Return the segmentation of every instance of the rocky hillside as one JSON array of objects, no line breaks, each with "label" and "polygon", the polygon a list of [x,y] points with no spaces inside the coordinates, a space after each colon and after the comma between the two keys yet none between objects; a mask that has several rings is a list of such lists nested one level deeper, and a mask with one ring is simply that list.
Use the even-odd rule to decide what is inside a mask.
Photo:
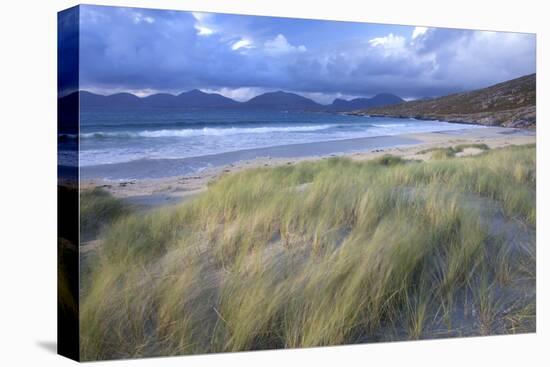
[{"label": "rocky hillside", "polygon": [[390,106],[366,109],[351,112],[351,114],[363,115],[413,118],[424,119],[434,119],[455,122],[511,127],[536,128],[536,74],[532,74],[484,88],[464,93],[459,93],[433,99],[413,101]]}]

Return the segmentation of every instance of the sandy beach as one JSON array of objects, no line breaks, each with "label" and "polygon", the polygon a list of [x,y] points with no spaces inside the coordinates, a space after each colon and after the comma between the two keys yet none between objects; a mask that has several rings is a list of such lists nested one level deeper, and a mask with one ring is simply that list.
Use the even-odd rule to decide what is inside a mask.
[{"label": "sandy beach", "polygon": [[[495,127],[487,127],[448,131],[410,134],[381,137],[345,140],[317,143],[321,148],[313,152],[307,144],[291,146],[280,146],[242,153],[242,152],[220,155],[214,165],[197,173],[157,178],[125,179],[97,179],[85,177],[81,181],[81,190],[99,187],[139,208],[146,209],[167,205],[173,205],[189,199],[206,190],[208,183],[225,174],[252,168],[294,164],[298,162],[325,159],[335,156],[345,156],[355,160],[369,160],[388,154],[408,159],[425,160],[431,159],[431,154],[421,152],[431,149],[455,146],[461,144],[485,144],[491,149],[535,143],[536,133],[530,130]],[[456,155],[460,156],[480,154],[482,150],[470,148]],[[352,147],[352,151],[341,152],[343,146]],[[317,154],[308,155],[309,151]],[[179,162],[168,162],[173,165]]]}]

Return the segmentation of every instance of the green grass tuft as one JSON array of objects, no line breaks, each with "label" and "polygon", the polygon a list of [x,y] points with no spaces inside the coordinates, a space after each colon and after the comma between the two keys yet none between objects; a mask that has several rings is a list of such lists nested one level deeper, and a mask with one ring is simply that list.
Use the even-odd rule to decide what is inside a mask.
[{"label": "green grass tuft", "polygon": [[391,154],[387,154],[374,160],[377,163],[384,166],[393,166],[398,164],[402,164],[406,162],[407,161],[402,158],[397,156],[389,155]]}]

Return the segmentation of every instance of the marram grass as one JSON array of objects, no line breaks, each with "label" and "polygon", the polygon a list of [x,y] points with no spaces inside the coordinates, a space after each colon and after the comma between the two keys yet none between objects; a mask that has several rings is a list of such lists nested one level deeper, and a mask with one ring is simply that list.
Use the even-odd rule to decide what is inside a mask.
[{"label": "marram grass", "polygon": [[444,159],[448,158],[453,157],[458,153],[462,153],[466,149],[472,148],[478,150],[485,151],[489,149],[487,145],[483,143],[475,143],[471,144],[461,144],[453,147],[437,148],[432,148],[420,151],[416,154],[422,154],[431,153],[431,159]]},{"label": "marram grass", "polygon": [[107,192],[96,187],[95,189],[83,191],[80,195],[80,231],[81,237],[92,237],[97,235],[102,229],[106,225],[113,223],[119,217],[128,213],[130,208],[121,201],[114,198]]},{"label": "marram grass", "polygon": [[[488,151],[479,156],[423,162],[406,161],[395,157],[383,157],[375,161],[361,162],[335,158],[272,168],[257,168],[223,176],[211,185],[204,194],[177,207],[122,217],[105,232],[81,296],[82,357],[86,360],[279,348],[308,347],[352,343],[515,332],[534,331],[534,240],[517,246],[495,232],[493,217],[522,223],[527,234],[535,231],[535,150],[533,145]],[[487,212],[486,203],[496,206],[499,210]]]}]

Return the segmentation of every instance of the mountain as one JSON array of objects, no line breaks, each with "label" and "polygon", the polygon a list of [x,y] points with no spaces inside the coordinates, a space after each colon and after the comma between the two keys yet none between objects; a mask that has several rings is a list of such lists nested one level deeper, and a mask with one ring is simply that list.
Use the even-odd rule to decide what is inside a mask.
[{"label": "mountain", "polygon": [[177,97],[179,106],[199,108],[228,107],[233,107],[241,104],[240,103],[230,98],[214,93],[206,93],[196,89],[188,92],[181,93]]},{"label": "mountain", "polygon": [[384,93],[375,96],[371,98],[356,98],[351,100],[335,99],[329,107],[330,111],[337,111],[339,112],[356,110],[383,106],[392,105],[404,102],[405,101],[401,98],[392,94]]},{"label": "mountain", "polygon": [[140,107],[166,108],[172,108],[177,107],[178,103],[177,97],[171,94],[165,93],[158,93],[141,98],[141,102]]},{"label": "mountain", "polygon": [[517,127],[536,128],[536,74],[531,74],[481,89],[425,100],[418,100],[390,106],[362,109],[352,112],[352,114],[397,117],[411,117],[421,119],[430,119],[495,126]]},{"label": "mountain", "polygon": [[121,108],[136,107],[140,106],[141,102],[140,98],[132,94],[128,93],[119,93],[107,96],[100,95],[85,91],[80,91],[80,105],[87,107],[116,107]]},{"label": "mountain", "polygon": [[176,96],[171,94],[163,93],[155,94],[141,98],[129,93],[119,93],[106,96],[100,95],[85,91],[76,92],[59,99],[62,105],[64,100],[74,99],[80,92],[80,105],[82,109],[93,108],[111,109],[156,108],[222,108],[235,106],[241,104],[231,99],[215,93],[207,93],[197,90],[192,91],[185,92]]},{"label": "mountain", "polygon": [[[138,97],[129,93],[119,93],[107,96],[96,94],[86,91],[75,92],[58,100],[60,105],[69,105],[68,100],[77,100],[80,95],[80,108],[85,109],[102,109],[106,110],[129,109],[156,108],[229,108],[283,111],[318,111],[335,112],[350,111],[377,106],[384,106],[403,102],[402,98],[389,94],[379,94],[372,98],[358,98],[350,100],[336,99],[329,105],[322,105],[310,99],[297,94],[281,91],[265,93],[252,98],[245,102],[239,102],[216,93],[207,93],[196,89],[176,95],[165,93],[160,93],[142,97]],[[72,105],[78,106],[74,101]]]},{"label": "mountain", "polygon": [[151,95],[147,97],[142,98],[143,102],[143,106],[158,108],[217,108],[232,107],[237,105],[240,103],[216,93],[206,93],[196,89],[191,91],[182,93],[176,96],[171,94],[163,93]]},{"label": "mountain", "polygon": [[275,92],[270,92],[259,95],[243,103],[243,107],[258,109],[291,110],[322,110],[324,106],[315,102],[312,100],[296,94],[280,91]]}]

